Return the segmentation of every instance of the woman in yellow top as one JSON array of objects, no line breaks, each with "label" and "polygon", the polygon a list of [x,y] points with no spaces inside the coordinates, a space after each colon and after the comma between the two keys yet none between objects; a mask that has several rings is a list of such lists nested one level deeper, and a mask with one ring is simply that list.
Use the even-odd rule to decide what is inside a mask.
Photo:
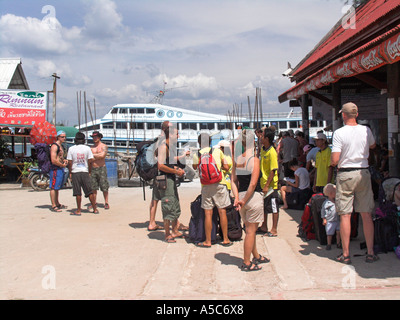
[{"label": "woman in yellow top", "polygon": [[315,139],[316,143],[316,146],[320,148],[320,150],[316,155],[316,165],[315,163],[316,173],[314,179],[313,192],[323,192],[324,186],[332,181],[333,172],[333,168],[331,165],[331,149],[329,148],[326,135],[322,133],[318,133],[317,139]]}]

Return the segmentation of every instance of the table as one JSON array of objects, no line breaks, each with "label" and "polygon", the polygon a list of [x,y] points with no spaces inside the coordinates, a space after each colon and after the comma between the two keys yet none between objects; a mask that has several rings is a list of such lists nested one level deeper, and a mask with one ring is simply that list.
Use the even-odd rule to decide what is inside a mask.
[{"label": "table", "polygon": [[23,174],[23,169],[25,164],[23,163],[12,163],[10,164],[15,165],[21,174],[20,175],[17,179],[16,182],[17,182],[22,178]]}]

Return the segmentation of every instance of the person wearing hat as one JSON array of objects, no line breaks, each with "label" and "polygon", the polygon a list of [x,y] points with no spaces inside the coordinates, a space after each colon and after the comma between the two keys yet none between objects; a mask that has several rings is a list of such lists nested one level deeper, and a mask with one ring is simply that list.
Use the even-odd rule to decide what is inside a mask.
[{"label": "person wearing hat", "polygon": [[91,148],[93,155],[94,159],[92,165],[92,169],[90,177],[93,190],[94,197],[97,203],[97,190],[99,189],[103,192],[104,202],[105,200],[104,209],[110,209],[108,198],[109,194],[109,185],[105,160],[108,152],[108,148],[106,144],[102,143],[101,140],[104,136],[98,131],[94,131],[91,136],[94,144]]},{"label": "person wearing hat", "polygon": [[95,200],[91,184],[90,176],[93,158],[92,152],[89,146],[85,145],[85,133],[77,132],[74,139],[75,145],[69,148],[67,156],[68,164],[72,182],[73,194],[76,198],[77,210],[71,213],[71,215],[81,216],[82,188],[86,198],[89,198],[92,206],[93,213],[98,214],[99,212],[97,209]]},{"label": "person wearing hat", "polygon": [[65,141],[66,137],[66,133],[61,130],[57,132],[57,141],[51,145],[50,151],[50,155],[51,165],[49,173],[50,182],[49,185],[50,189],[51,209],[52,212],[60,212],[64,209],[67,207],[59,203],[59,190],[62,188],[64,180],[64,168],[66,168],[68,163],[64,156],[64,149],[62,145]]},{"label": "person wearing hat", "polygon": [[370,149],[374,149],[376,145],[374,137],[369,127],[357,124],[358,108],[354,103],[350,102],[343,105],[340,111],[343,120],[344,126],[335,131],[333,137],[333,143],[331,159],[331,164],[338,167],[337,172],[336,184],[337,188],[336,205],[336,209],[340,217],[340,228],[343,252],[335,259],[339,262],[347,264],[351,263],[349,248],[351,231],[351,215],[353,211],[360,212],[363,223],[363,228],[367,249],[366,262],[371,263],[379,259],[374,253],[374,224],[372,218],[372,212],[375,206],[368,161]]},{"label": "person wearing hat", "polygon": [[314,178],[313,191],[316,192],[323,192],[324,186],[332,181],[333,173],[333,168],[331,165],[331,149],[329,148],[327,139],[326,135],[322,133],[318,133],[316,140],[315,138],[316,146],[321,150],[317,152],[316,157],[315,167],[316,169]]}]

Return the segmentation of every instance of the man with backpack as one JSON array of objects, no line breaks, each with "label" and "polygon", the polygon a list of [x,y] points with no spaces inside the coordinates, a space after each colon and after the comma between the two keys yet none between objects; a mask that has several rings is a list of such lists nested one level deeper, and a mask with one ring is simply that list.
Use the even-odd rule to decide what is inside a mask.
[{"label": "man with backpack", "polygon": [[63,185],[64,179],[64,168],[67,168],[68,162],[64,156],[64,150],[61,143],[65,142],[66,137],[66,133],[61,130],[57,132],[57,141],[51,145],[50,150],[50,158],[51,164],[49,173],[50,181],[49,188],[50,186],[51,211],[54,212],[60,212],[67,207],[60,204],[59,199],[59,191]]},{"label": "man with backpack", "polygon": [[[183,237],[183,234],[178,231],[178,218],[180,217],[181,211],[176,182],[176,174],[180,177],[184,175],[184,170],[176,165],[176,145],[178,137],[178,130],[170,121],[161,127],[166,139],[159,144],[157,151],[157,163],[159,175],[154,180],[152,202],[155,203],[161,200],[161,207],[163,216],[165,235],[165,241],[169,243],[176,243],[175,238]],[[172,228],[170,232],[170,224]]]},{"label": "man with backpack", "polygon": [[371,176],[368,167],[368,163],[369,151],[376,146],[375,140],[371,131],[367,126],[357,124],[358,108],[354,103],[347,103],[342,106],[341,113],[344,124],[344,126],[335,131],[333,137],[333,144],[331,158],[331,165],[338,167],[336,182],[337,187],[336,204],[336,209],[340,216],[340,228],[343,252],[337,257],[336,261],[346,264],[351,264],[349,248],[351,229],[351,214],[354,210],[361,213],[365,238],[367,247],[367,251],[366,262],[370,263],[379,259],[374,253],[374,224],[372,218],[372,212],[374,208],[374,198],[371,185]]},{"label": "man with backpack", "polygon": [[193,169],[195,170],[199,169],[200,180],[202,185],[201,194],[202,198],[201,205],[205,212],[205,219],[204,224],[206,240],[202,243],[196,245],[200,247],[210,248],[212,243],[211,240],[213,208],[217,206],[220,219],[220,224],[223,236],[223,241],[221,244],[224,246],[228,246],[232,245],[228,237],[228,222],[226,213],[226,209],[231,203],[230,195],[225,182],[222,178],[222,174],[221,169],[229,171],[231,166],[226,160],[223,152],[217,148],[213,149],[210,147],[211,143],[211,138],[206,132],[199,135],[198,141],[200,148],[199,153],[193,156]]}]

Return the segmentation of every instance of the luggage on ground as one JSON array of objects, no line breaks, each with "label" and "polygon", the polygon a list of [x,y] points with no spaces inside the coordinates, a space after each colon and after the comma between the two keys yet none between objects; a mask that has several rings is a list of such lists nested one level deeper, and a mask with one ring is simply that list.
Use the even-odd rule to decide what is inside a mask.
[{"label": "luggage on ground", "polygon": [[[201,194],[191,203],[190,209],[191,207],[191,217],[189,225],[189,236],[190,240],[197,244],[205,241],[205,230],[204,226],[205,214],[204,209],[201,208]],[[218,213],[215,207],[212,218],[212,226],[211,239],[212,243],[216,242],[217,238],[218,222]]]},{"label": "luggage on ground", "polygon": [[[241,222],[241,218],[240,213],[233,205],[234,201],[234,199],[232,199],[232,204],[228,207],[226,208],[226,212],[228,224],[228,237],[230,241],[240,241],[242,238],[243,230]],[[222,231],[221,227],[219,227],[219,234],[221,238],[223,238]]]}]

